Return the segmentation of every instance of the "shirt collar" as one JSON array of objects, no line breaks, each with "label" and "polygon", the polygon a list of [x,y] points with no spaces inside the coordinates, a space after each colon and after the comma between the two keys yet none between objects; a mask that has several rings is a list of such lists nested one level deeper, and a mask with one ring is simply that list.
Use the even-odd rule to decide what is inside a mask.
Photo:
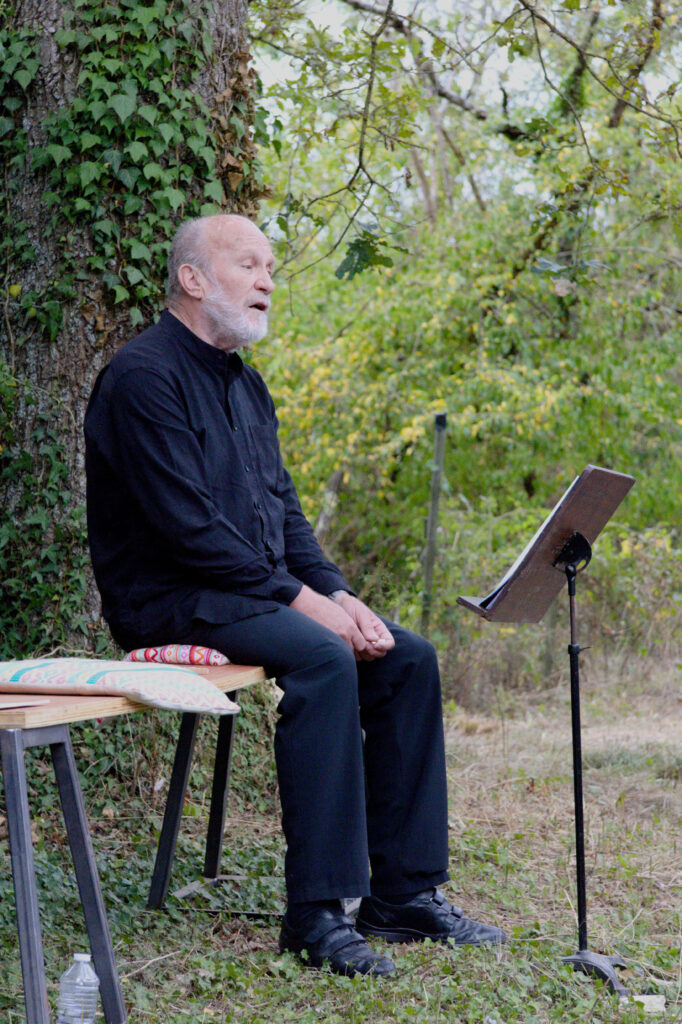
[{"label": "shirt collar", "polygon": [[214,369],[229,370],[233,373],[242,373],[243,363],[237,352],[226,352],[206,342],[195,334],[168,310],[164,308],[159,321],[170,335],[195,357],[205,364]]}]

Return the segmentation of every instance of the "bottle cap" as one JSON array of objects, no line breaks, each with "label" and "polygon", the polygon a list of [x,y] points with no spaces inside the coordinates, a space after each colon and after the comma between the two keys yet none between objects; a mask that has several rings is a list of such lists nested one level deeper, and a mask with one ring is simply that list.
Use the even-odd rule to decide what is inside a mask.
[{"label": "bottle cap", "polygon": [[91,955],[84,953],[75,953],[74,956],[74,960],[81,962],[91,962]]}]

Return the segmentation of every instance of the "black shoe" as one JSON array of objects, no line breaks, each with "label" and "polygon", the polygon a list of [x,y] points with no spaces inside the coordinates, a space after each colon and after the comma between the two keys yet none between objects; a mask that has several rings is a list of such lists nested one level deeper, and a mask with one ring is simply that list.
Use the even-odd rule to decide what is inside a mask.
[{"label": "black shoe", "polygon": [[345,916],[339,906],[339,910],[322,909],[310,915],[301,931],[292,927],[286,914],[283,920],[280,938],[280,952],[294,952],[302,961],[319,968],[325,963],[335,973],[351,977],[357,974],[387,977],[396,971],[393,961],[373,951],[354,927],[351,919]]},{"label": "black shoe", "polygon": [[359,908],[356,923],[357,930],[364,936],[374,935],[388,942],[416,942],[429,938],[435,941],[450,942],[460,945],[481,945],[487,943],[504,943],[508,938],[501,929],[466,918],[461,909],[450,904],[437,887],[421,893],[405,904],[392,905],[375,896],[364,897]]}]

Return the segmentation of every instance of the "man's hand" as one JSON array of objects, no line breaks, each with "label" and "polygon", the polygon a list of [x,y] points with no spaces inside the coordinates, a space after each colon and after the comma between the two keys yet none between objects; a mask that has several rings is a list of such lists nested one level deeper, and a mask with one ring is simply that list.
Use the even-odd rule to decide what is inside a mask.
[{"label": "man's hand", "polygon": [[334,601],[304,585],[295,599],[291,602],[290,607],[310,617],[335,633],[348,643],[357,658],[361,658],[365,650],[370,646],[354,619],[338,602]]},{"label": "man's hand", "polygon": [[341,591],[335,594],[333,601],[343,609],[353,621],[364,638],[365,646],[361,649],[356,649],[356,655],[359,659],[370,661],[383,656],[395,646],[394,638],[383,622],[370,608],[357,598],[347,592]]}]

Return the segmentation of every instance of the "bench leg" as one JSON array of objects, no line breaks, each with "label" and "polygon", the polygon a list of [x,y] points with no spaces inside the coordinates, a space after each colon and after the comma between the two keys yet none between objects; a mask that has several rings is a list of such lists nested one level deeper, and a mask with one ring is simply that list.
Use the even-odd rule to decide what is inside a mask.
[{"label": "bench leg", "polygon": [[199,718],[199,713],[184,712],[182,717],[180,730],[171,777],[168,796],[147,905],[151,909],[158,909],[163,906],[169,885],[172,866],[192,760]]},{"label": "bench leg", "polygon": [[[222,852],[224,824],[229,788],[230,772],[234,737],[235,715],[222,715],[219,720],[209,820],[207,835],[203,877],[214,879],[218,877]],[[227,694],[233,701],[238,702],[238,692]]]},{"label": "bench leg", "polygon": [[7,812],[9,843],[10,848],[27,1024],[49,1024],[49,1012],[32,843],[25,766],[23,735],[20,729],[0,730],[0,745]]},{"label": "bench leg", "polygon": [[64,740],[50,745],[61,803],[95,969],[100,982],[100,995],[105,1018],[107,1024],[125,1024],[127,1017],[119,980],[93,849],[68,728],[63,726]]}]

